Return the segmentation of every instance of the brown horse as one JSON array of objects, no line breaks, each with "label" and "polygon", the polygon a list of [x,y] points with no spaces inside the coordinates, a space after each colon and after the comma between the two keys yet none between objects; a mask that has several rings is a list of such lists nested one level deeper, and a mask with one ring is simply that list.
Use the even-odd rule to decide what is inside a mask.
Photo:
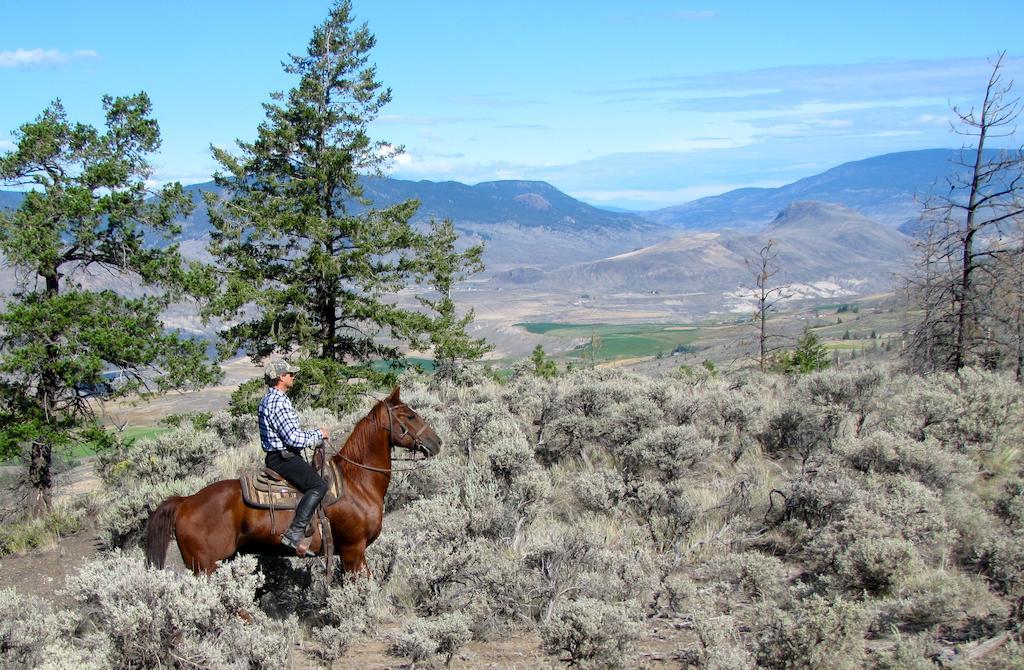
[{"label": "brown horse", "polygon": [[[335,502],[325,508],[332,530],[335,554],[340,556],[345,572],[367,571],[364,555],[366,549],[378,536],[382,528],[384,499],[391,477],[391,448],[400,447],[432,457],[440,451],[441,441],[431,427],[413,410],[401,401],[397,386],[387,398],[377,403],[369,413],[358,422],[342,448],[332,458],[344,475],[344,494]],[[294,514],[292,510],[276,510],[274,523],[269,511],[248,506],[242,499],[240,483],[238,479],[218,481],[187,497],[175,496],[162,501],[148,520],[146,553],[148,564],[164,568],[168,543],[173,532],[185,565],[197,573],[211,573],[220,561],[239,553],[294,555],[293,551],[280,544],[280,534],[289,525]]]}]

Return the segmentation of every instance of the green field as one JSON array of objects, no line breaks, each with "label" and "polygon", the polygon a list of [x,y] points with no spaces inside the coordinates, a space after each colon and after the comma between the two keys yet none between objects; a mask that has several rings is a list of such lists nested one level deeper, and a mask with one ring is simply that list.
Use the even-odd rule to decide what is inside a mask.
[{"label": "green field", "polygon": [[[164,426],[139,426],[126,428],[121,434],[123,440],[126,444],[130,444],[140,439],[155,437],[171,429]],[[79,459],[96,455],[96,445],[92,442],[76,442],[72,447],[69,452],[62,452],[62,454],[75,459]],[[15,458],[0,463],[0,465],[13,465],[17,463],[19,459]]]},{"label": "green field", "polygon": [[582,338],[588,340],[568,355],[572,357],[588,359],[592,357],[591,338],[597,338],[598,344],[595,358],[599,360],[610,360],[671,354],[675,349],[692,347],[697,340],[700,332],[697,326],[682,324],[572,324],[541,322],[537,323],[520,323],[516,325],[533,334],[578,339]]}]

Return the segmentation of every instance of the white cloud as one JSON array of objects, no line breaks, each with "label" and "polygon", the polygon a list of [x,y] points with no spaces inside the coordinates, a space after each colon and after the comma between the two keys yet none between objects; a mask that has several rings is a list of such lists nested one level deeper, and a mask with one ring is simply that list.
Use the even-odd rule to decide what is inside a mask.
[{"label": "white cloud", "polygon": [[78,50],[71,52],[66,52],[56,49],[20,49],[0,51],[0,68],[13,68],[47,66],[61,66],[77,60],[97,59],[99,55],[95,50]]},{"label": "white cloud", "polygon": [[759,183],[708,184],[671,190],[643,190],[637,189],[572,191],[569,195],[588,202],[609,204],[616,203],[643,203],[651,207],[675,205],[705,197],[717,195],[740,188],[751,187],[773,188],[784,185],[784,180]]},{"label": "white cloud", "polygon": [[0,140],[0,151],[12,151],[17,147],[13,142],[6,140]]}]

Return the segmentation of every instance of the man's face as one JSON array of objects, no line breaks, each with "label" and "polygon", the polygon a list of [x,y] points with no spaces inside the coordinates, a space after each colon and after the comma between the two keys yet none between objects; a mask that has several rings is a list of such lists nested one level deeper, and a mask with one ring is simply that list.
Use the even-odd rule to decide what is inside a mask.
[{"label": "man's face", "polygon": [[279,386],[282,390],[287,391],[291,389],[294,385],[295,377],[294,373],[287,372],[279,377]]}]

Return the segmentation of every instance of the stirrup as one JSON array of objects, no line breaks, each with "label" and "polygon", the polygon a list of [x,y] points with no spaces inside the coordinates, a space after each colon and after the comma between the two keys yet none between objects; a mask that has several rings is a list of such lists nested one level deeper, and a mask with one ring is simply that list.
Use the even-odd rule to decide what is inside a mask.
[{"label": "stirrup", "polygon": [[290,529],[282,534],[280,541],[282,545],[294,549],[298,557],[303,558],[315,557],[316,555],[309,550],[312,538],[301,535],[298,541],[295,540],[289,535]]}]

